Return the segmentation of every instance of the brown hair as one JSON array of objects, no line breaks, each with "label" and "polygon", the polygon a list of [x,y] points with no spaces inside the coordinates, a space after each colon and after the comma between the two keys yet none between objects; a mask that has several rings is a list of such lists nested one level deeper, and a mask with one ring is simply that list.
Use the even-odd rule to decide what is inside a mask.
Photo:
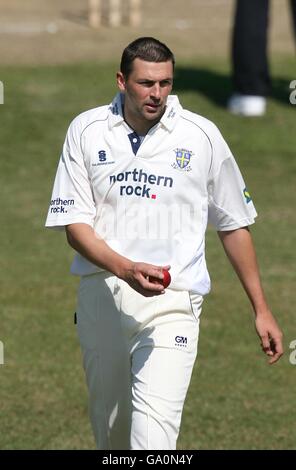
[{"label": "brown hair", "polygon": [[174,69],[175,63],[175,59],[173,54],[169,48],[163,43],[156,39],[152,37],[140,37],[132,42],[124,49],[121,60],[120,66],[120,70],[127,79],[132,70],[132,65],[133,61],[137,58],[149,62],[164,62],[171,61]]}]

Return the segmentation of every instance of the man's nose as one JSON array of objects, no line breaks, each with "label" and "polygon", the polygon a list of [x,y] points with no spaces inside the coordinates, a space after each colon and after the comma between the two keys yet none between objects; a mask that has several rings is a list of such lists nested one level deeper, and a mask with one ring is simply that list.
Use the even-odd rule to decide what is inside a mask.
[{"label": "man's nose", "polygon": [[159,100],[161,96],[161,94],[160,85],[157,83],[155,83],[152,88],[151,91],[151,97],[153,97],[155,99]]}]

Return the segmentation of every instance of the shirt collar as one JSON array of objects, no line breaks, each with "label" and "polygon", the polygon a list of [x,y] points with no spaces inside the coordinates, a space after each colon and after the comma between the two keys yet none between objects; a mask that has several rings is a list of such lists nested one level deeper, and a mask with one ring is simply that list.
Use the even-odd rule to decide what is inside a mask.
[{"label": "shirt collar", "polygon": [[166,110],[160,121],[160,122],[167,130],[171,132],[174,128],[179,118],[180,114],[182,108],[178,98],[176,95],[169,95],[167,101],[167,105]]},{"label": "shirt collar", "polygon": [[[182,108],[179,101],[178,97],[175,95],[168,95],[166,110],[160,121],[160,124],[165,127],[168,131],[172,131],[175,126],[180,114]],[[115,126],[124,123],[123,109],[122,104],[124,98],[120,92],[117,93],[109,107],[109,115],[108,119],[109,125],[109,129],[111,129]]]},{"label": "shirt collar", "polygon": [[111,129],[115,126],[122,123],[124,120],[122,105],[122,96],[120,92],[118,92],[114,98],[112,102],[109,107],[109,118],[108,116],[109,129]]}]

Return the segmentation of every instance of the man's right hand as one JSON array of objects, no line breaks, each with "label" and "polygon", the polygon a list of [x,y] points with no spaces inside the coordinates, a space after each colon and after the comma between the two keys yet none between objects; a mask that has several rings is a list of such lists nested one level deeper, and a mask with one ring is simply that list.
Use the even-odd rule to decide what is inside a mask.
[{"label": "man's right hand", "polygon": [[[170,270],[170,265],[162,266],[157,266],[142,262],[132,262],[128,267],[124,269],[122,274],[120,278],[127,282],[132,288],[141,294],[146,297],[150,297],[160,295],[165,293],[164,287],[162,283],[163,276],[162,269]],[[150,276],[159,280],[159,284],[154,281],[152,282],[148,281]]]}]

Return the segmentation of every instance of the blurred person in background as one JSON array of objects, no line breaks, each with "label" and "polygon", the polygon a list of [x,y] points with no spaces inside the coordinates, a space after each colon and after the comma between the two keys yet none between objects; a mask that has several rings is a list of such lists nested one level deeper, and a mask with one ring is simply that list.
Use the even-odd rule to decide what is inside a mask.
[{"label": "blurred person in background", "polygon": [[[271,83],[267,53],[268,30],[269,24],[269,0],[237,0],[236,5],[234,24],[232,39],[232,74],[234,93],[230,98],[228,102],[228,108],[231,113],[247,116],[263,116],[266,110],[266,98],[270,91]],[[296,0],[290,0],[291,12],[295,39],[296,37]]]}]

